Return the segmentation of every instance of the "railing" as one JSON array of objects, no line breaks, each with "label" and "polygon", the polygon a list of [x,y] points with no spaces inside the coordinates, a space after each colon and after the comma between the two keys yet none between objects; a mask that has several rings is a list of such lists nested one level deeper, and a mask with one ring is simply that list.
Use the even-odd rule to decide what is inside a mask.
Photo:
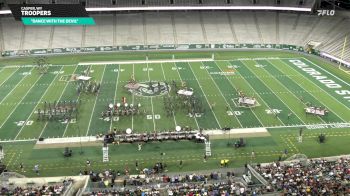
[{"label": "railing", "polygon": [[73,182],[70,182],[68,186],[65,186],[64,190],[62,194],[64,196],[69,196],[73,195],[74,191],[73,186]]},{"label": "railing", "polygon": [[268,185],[268,182],[255,170],[252,166],[248,164],[247,166],[253,176],[257,179],[264,185],[266,185],[264,186]]},{"label": "railing", "polygon": [[[220,183],[227,184],[227,179],[219,179],[217,180],[208,180],[205,184],[205,181],[196,181],[172,183],[159,183],[155,182],[148,184],[142,184],[142,186],[140,186],[128,185],[124,187],[122,186],[115,186],[114,188],[100,187],[93,187],[93,183],[94,185],[95,183],[90,182],[88,186],[85,190],[84,192],[80,191],[84,194],[90,193],[93,192],[118,191],[122,191],[121,192],[126,190],[133,191],[138,189],[146,191],[149,190],[155,189],[160,192],[165,190],[182,186],[185,184],[196,185],[211,186],[209,185]],[[237,183],[241,185],[241,186],[245,186],[245,184],[241,182],[244,181],[239,177],[235,177],[232,181],[233,184]]]}]

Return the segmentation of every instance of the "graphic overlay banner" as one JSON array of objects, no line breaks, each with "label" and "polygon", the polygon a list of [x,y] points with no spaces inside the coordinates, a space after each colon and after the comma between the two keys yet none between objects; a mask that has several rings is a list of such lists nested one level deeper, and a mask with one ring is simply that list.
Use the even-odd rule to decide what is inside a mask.
[{"label": "graphic overlay banner", "polygon": [[87,12],[83,6],[79,4],[9,4],[9,6],[13,15],[16,20],[20,20],[26,25],[94,25],[95,23],[93,18],[89,16]]}]

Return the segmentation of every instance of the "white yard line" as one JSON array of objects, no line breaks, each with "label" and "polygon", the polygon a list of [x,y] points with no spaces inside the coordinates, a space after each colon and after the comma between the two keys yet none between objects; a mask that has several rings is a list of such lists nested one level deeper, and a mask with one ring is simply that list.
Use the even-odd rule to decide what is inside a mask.
[{"label": "white yard line", "polygon": [[[291,109],[280,97],[276,95],[276,94],[264,81],[259,78],[260,81],[272,92],[291,112],[294,113],[294,114],[301,122],[305,124],[305,122],[292,110]],[[256,76],[256,74],[250,69],[248,65],[243,62],[242,62],[247,68],[248,69],[252,72],[252,74]],[[256,62],[255,60],[254,62]]]},{"label": "white yard line", "polygon": [[[3,101],[0,101],[0,104],[2,104],[5,99],[6,101],[6,99],[10,94],[11,96],[11,94],[19,85],[27,76],[28,76],[30,75],[26,75],[23,77],[22,78],[17,84],[18,85],[15,85],[11,91],[1,100]],[[33,69],[33,68],[29,71],[31,72]],[[31,85],[34,86],[34,85],[35,84]]]},{"label": "white yard line", "polygon": [[18,104],[16,104],[16,105],[10,114],[9,113],[7,117],[1,125],[0,128],[0,130],[3,126],[11,116],[13,113],[24,99],[31,90],[40,79],[41,78],[42,78],[43,75],[40,75],[42,76],[38,77],[34,84],[29,88],[25,94],[25,96],[24,94],[21,100],[20,100]]},{"label": "white yard line", "polygon": [[[152,116],[154,128],[153,132],[154,131],[156,131],[156,127],[154,113],[153,98],[154,97],[151,97],[151,102],[152,112]],[[147,68],[148,78],[150,82],[149,68],[148,64],[148,62],[147,64]]]},{"label": "white yard line", "polygon": [[213,59],[211,58],[192,58],[194,59],[188,58],[190,59],[171,59],[153,60],[136,60],[118,61],[109,61],[91,62],[84,62],[77,64],[80,65],[102,65],[119,64],[140,64],[157,63],[176,62],[194,62],[209,61],[213,61]]},{"label": "white yard line", "polygon": [[[315,97],[304,88],[303,86],[299,85],[299,86],[307,92],[322,104],[325,106],[327,105],[325,104],[323,104],[325,103],[321,101]],[[335,112],[329,107],[326,108],[329,110],[342,120],[345,122],[348,122],[342,118]],[[282,61],[281,62],[283,63],[288,66],[289,66],[289,65]],[[306,77],[301,74],[303,77],[307,79],[307,77]],[[311,82],[314,84],[313,82],[309,80]],[[316,83],[315,85],[317,86]],[[296,69],[295,71],[297,71]]]},{"label": "white yard line", "polygon": [[[300,99],[285,86],[277,79],[275,77],[274,80],[275,80],[285,89],[293,95],[291,96],[294,96],[297,100]],[[266,61],[269,62],[271,65],[283,73],[284,72],[279,69],[278,68],[278,66],[276,66],[271,62],[268,60]],[[327,123],[319,116],[317,116],[319,119],[325,123]],[[302,102],[302,104],[306,107],[307,107],[305,103]],[[298,86],[304,89],[305,90],[304,88],[299,85]],[[312,97],[313,95],[309,93]],[[294,82],[291,78],[290,79]],[[316,97],[315,99],[317,100]]]},{"label": "white yard line", "polygon": [[268,58],[260,57],[262,58],[257,57],[259,58],[237,58],[233,59],[217,60],[214,61],[239,61],[254,60],[272,60],[287,59],[292,59],[294,58],[284,57],[272,57]]},{"label": "white yard line", "polygon": [[[86,136],[88,135],[90,128],[91,122],[94,112],[96,104],[98,99],[99,93],[96,95],[95,101],[94,103],[92,112],[90,118],[87,130],[86,131]],[[101,83],[102,83],[104,76],[106,68],[106,64],[104,67],[104,68],[100,82]]]},{"label": "white yard line", "polygon": [[[63,90],[62,91],[62,92],[59,98],[58,97],[58,101],[60,101],[68,85],[70,81],[67,81],[67,82]],[[44,126],[43,129],[42,129],[40,134],[38,138],[40,138],[42,135],[48,123],[48,121],[47,121]],[[78,67],[78,65],[77,65],[72,73],[72,74],[76,74],[75,73]]]},{"label": "white yard line", "polygon": [[[29,116],[28,117],[25,122],[27,122],[29,120],[36,110],[36,109],[41,102],[44,97],[52,85],[60,74],[57,74],[52,81],[43,94],[39,100]],[[22,126],[21,128],[14,139],[15,141],[17,138],[20,134],[24,128],[26,126]],[[60,72],[63,68],[63,65],[60,70],[59,70]]]},{"label": "white yard line", "polygon": [[[166,79],[163,67],[162,63],[161,62],[161,67],[164,80],[166,81]],[[172,113],[174,121],[175,126],[176,128],[177,124],[175,116],[174,111]],[[169,91],[168,95],[167,93],[168,97],[170,97],[169,93],[171,92]]]},{"label": "white yard line", "polygon": [[206,95],[205,94],[204,90],[202,88],[201,83],[200,85],[199,81],[194,73],[194,72],[190,64],[188,63],[187,63],[191,70],[201,90],[208,104],[210,109],[213,114],[216,121],[219,126],[219,129],[223,128],[222,127],[220,124],[220,123],[217,118],[214,112],[211,107],[209,100],[208,100]]},{"label": "white yard line", "polygon": [[[37,67],[37,65],[5,65],[7,66],[2,67],[7,69],[11,68],[15,68],[13,67],[17,68],[32,67]],[[50,66],[48,67],[61,66],[66,66],[64,67],[69,66],[76,66],[76,64],[52,64],[47,66]],[[70,58],[72,59],[75,57]]]},{"label": "white yard line", "polygon": [[[208,74],[208,75],[212,80],[217,89],[220,93],[226,103],[227,107],[228,105],[229,107],[232,111],[234,111],[231,106],[226,99],[226,98],[223,94],[213,78],[214,77],[211,77],[209,72],[208,69],[205,69]],[[242,128],[243,128],[243,127],[240,121],[236,115],[234,115],[237,120],[237,121]],[[204,66],[203,62],[200,63]],[[194,73],[193,73],[194,75],[196,74]],[[258,118],[257,119],[260,121]],[[260,123],[263,125],[261,122]]]},{"label": "white yard line", "polygon": [[[231,85],[235,90],[238,94],[239,93],[235,86],[232,83],[228,78],[227,75],[224,74],[226,79],[228,80]],[[263,127],[264,125],[257,116],[254,111],[250,108],[249,108],[250,110],[258,120]],[[228,103],[226,99],[223,95],[221,91],[220,92],[225,99],[226,102],[232,111],[234,111],[230,104]],[[217,64],[214,60],[214,62],[220,71],[222,72],[222,70],[218,64],[217,66]],[[238,121],[240,122],[238,118],[236,115],[235,115]],[[240,123],[241,127],[243,128],[242,124]],[[207,71],[209,75],[209,71],[207,69]],[[215,82],[214,79],[213,81]],[[217,88],[220,90],[218,87]]]},{"label": "white yard line", "polygon": [[[120,70],[121,65],[118,65],[118,73],[117,78],[115,91],[113,101],[113,105],[115,105],[115,104],[117,93],[119,80]],[[113,123],[113,119],[113,118],[109,120],[111,120],[110,125],[110,130],[112,130]]]},{"label": "white yard line", "polygon": [[[69,126],[70,122],[68,120],[67,123],[62,137],[64,137]],[[80,92],[76,100],[77,102],[79,100],[81,93],[82,92]],[[79,134],[80,133],[80,129],[78,125]],[[89,71],[91,69],[91,65],[90,67]]]},{"label": "white yard line", "polygon": [[[0,85],[0,87],[12,76],[17,72],[19,68],[17,68],[14,72],[7,77]],[[3,68],[0,72],[2,72],[4,70]]]},{"label": "white yard line", "polygon": [[[178,75],[180,79],[181,83],[183,83],[183,81],[178,69],[178,68],[175,62],[174,63],[174,64],[176,68]],[[194,114],[194,118],[197,126],[198,131],[200,129],[197,119],[197,118]]]}]

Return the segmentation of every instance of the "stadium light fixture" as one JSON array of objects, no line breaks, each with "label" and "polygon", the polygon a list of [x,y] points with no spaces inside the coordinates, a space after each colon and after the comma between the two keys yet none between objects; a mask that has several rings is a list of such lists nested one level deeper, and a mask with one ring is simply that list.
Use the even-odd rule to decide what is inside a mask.
[{"label": "stadium light fixture", "polygon": [[[142,6],[138,7],[96,7],[86,8],[86,11],[91,12],[115,11],[164,11],[185,10],[263,10],[284,11],[290,11],[307,12],[311,12],[312,10],[311,8],[291,7],[287,7],[265,6],[155,6],[149,7]],[[11,10],[0,10],[0,15],[3,14],[11,14]]]},{"label": "stadium light fixture", "polygon": [[11,11],[9,10],[0,10],[0,14],[11,14]]}]

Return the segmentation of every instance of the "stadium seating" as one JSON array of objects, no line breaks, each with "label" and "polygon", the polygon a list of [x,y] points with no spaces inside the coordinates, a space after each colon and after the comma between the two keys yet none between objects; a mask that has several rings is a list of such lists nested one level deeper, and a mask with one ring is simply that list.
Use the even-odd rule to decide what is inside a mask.
[{"label": "stadium seating", "polygon": [[60,195],[63,193],[64,187],[63,185],[58,185],[54,186],[49,186],[31,187],[17,187],[13,189],[8,189],[3,187],[0,191],[0,194],[3,195]]},{"label": "stadium seating", "polygon": [[276,18],[277,13],[273,12],[257,12],[256,14],[257,24],[259,27],[261,35],[262,43],[276,43],[278,42],[277,38],[278,36],[278,32],[276,32],[277,27],[276,22]]},{"label": "stadium seating", "polygon": [[200,20],[199,13],[197,12],[187,12],[189,13],[183,12],[178,12],[174,14],[174,19],[173,17],[176,34],[177,35],[173,34],[176,36],[177,44],[184,44],[189,43],[189,39],[193,43],[206,43],[204,36],[203,31]]},{"label": "stadium seating", "polygon": [[56,4],[75,4],[79,3],[79,0],[55,0]]},{"label": "stadium seating", "polygon": [[23,33],[23,25],[19,22],[14,22],[14,19],[12,18],[2,18],[1,21],[3,36],[4,37],[0,40],[4,40],[4,50],[17,50],[21,49],[21,45]]},{"label": "stadium seating", "polygon": [[50,42],[52,42],[52,48],[72,47],[81,47],[82,45],[82,38],[84,34],[83,33],[83,27],[79,26],[58,26],[54,27],[54,33]]},{"label": "stadium seating", "polygon": [[281,165],[279,163],[275,163],[268,165],[256,168],[260,173],[270,184],[275,191],[282,192],[286,195],[341,195],[344,193],[349,193],[350,189],[349,183],[350,177],[350,167],[348,158],[341,158],[336,160],[330,161],[320,159],[318,160],[310,160],[306,166],[300,163],[293,163]]},{"label": "stadium seating", "polygon": [[104,15],[100,16],[97,16],[94,18],[95,22],[100,25],[92,26],[88,26],[86,27],[85,36],[85,41],[84,46],[88,47],[89,46],[96,46],[96,43],[100,43],[100,45],[108,46],[112,45],[116,45],[113,42],[113,33],[115,25],[114,23],[115,21],[110,19],[114,16],[108,15]]},{"label": "stadium seating", "polygon": [[[344,39],[349,33],[350,19],[341,16],[327,17],[320,17],[308,14],[282,13],[263,11],[254,12],[252,11],[230,12],[224,11],[208,12],[180,12],[166,12],[124,13],[100,15],[94,15],[97,26],[79,27],[56,27],[52,28],[48,27],[25,27],[19,22],[15,22],[13,18],[0,18],[0,33],[0,40],[4,40],[2,47],[0,44],[0,49],[5,50],[12,50],[66,47],[126,45],[161,44],[175,44],[202,43],[206,44],[219,43],[270,43],[293,44],[303,46],[310,41],[318,42],[321,44],[316,48],[341,58]],[[350,50],[347,46],[344,55],[344,59],[350,62]],[[127,3],[121,0],[116,3]],[[64,1],[62,0],[56,2],[59,3]],[[239,3],[237,0],[233,3]]]},{"label": "stadium seating", "polygon": [[51,4],[51,1],[36,0],[26,0],[26,3],[29,4]]},{"label": "stadium seating", "polygon": [[251,12],[251,14],[243,14],[239,12],[230,12],[231,21],[234,26],[234,30],[237,37],[238,43],[261,43],[262,41],[260,38],[259,34],[256,27],[257,27],[254,18],[254,12]]},{"label": "stadium seating", "polygon": [[232,32],[228,12],[202,12],[201,17],[202,17],[203,25],[207,39],[208,44],[209,43],[228,43],[235,42],[234,35]]},{"label": "stadium seating", "polygon": [[54,28],[46,26],[47,27],[42,27],[38,28],[33,26],[26,26],[24,32],[25,30],[25,35],[23,39],[23,49],[40,48],[48,48],[49,46],[50,38],[51,32],[52,34]]},{"label": "stadium seating", "polygon": [[86,7],[108,7],[112,5],[112,0],[87,0],[86,3]]},{"label": "stadium seating", "polygon": [[145,20],[145,24],[146,35],[153,35],[151,36],[147,36],[146,44],[165,44],[174,43],[174,38],[175,38],[174,34],[173,25],[172,14],[167,12],[150,12],[144,14]]},{"label": "stadium seating", "polygon": [[115,31],[117,41],[117,45],[129,45],[140,44],[145,44],[146,34],[144,31],[143,18],[139,16],[141,15],[139,14],[121,14],[117,16],[116,15],[117,22],[116,29],[116,33]]}]

